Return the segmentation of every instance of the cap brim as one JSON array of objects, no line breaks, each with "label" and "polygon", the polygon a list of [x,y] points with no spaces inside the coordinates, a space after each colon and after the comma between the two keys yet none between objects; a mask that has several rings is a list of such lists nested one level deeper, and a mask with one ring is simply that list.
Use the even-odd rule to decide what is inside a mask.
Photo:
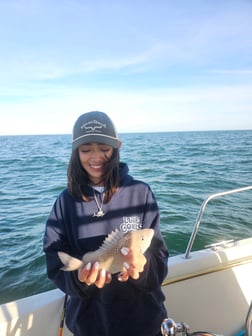
[{"label": "cap brim", "polygon": [[107,136],[103,134],[102,135],[96,134],[87,134],[89,135],[85,135],[78,138],[72,143],[72,149],[74,150],[78,148],[80,146],[85,144],[94,142],[108,145],[114,148],[118,148],[119,140],[119,139],[112,137]]}]

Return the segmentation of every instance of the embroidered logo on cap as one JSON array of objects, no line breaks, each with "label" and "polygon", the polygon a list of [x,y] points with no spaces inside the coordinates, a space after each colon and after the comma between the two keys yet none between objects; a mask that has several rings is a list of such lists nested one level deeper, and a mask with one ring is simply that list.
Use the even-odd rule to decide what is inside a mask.
[{"label": "embroidered logo on cap", "polygon": [[90,132],[102,132],[102,128],[106,128],[106,124],[104,124],[96,120],[91,120],[93,121],[90,121],[86,123],[84,123],[81,127],[81,129],[84,129],[87,133]]}]

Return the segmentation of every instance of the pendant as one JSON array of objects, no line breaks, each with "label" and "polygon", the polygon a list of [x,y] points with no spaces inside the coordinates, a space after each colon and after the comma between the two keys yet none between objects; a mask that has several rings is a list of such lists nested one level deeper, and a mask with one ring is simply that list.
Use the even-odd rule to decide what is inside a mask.
[{"label": "pendant", "polygon": [[94,193],[94,199],[97,205],[98,209],[98,211],[93,213],[93,217],[102,217],[106,214],[105,213],[102,208],[103,204],[104,196],[104,194],[101,195],[101,204],[99,204],[98,199],[97,199],[95,191],[93,191]]},{"label": "pendant", "polygon": [[93,214],[93,217],[102,217],[106,214],[105,213],[104,211],[100,209],[100,210]]}]

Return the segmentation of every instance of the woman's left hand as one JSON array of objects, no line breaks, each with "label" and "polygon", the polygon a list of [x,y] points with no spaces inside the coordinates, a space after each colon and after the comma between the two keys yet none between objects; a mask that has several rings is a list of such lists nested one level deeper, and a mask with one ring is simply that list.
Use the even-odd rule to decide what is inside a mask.
[{"label": "woman's left hand", "polygon": [[144,268],[145,265],[147,261],[146,258],[140,249],[134,249],[122,248],[121,253],[125,256],[124,269],[119,275],[118,278],[119,281],[127,281],[129,277],[133,278],[135,280],[139,278],[141,272],[143,272]]}]

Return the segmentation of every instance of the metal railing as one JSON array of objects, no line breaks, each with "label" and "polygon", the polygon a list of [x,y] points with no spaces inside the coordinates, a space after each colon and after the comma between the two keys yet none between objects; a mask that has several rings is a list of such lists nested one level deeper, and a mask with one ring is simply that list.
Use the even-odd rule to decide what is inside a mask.
[{"label": "metal railing", "polygon": [[197,217],[195,225],[189,241],[187,247],[185,254],[185,258],[188,259],[196,236],[198,231],[201,220],[207,204],[209,201],[215,198],[225,195],[232,194],[245,191],[252,189],[252,186],[248,186],[246,187],[240,188],[222,192],[216,193],[211,195],[207,197],[206,198],[203,202]]}]

